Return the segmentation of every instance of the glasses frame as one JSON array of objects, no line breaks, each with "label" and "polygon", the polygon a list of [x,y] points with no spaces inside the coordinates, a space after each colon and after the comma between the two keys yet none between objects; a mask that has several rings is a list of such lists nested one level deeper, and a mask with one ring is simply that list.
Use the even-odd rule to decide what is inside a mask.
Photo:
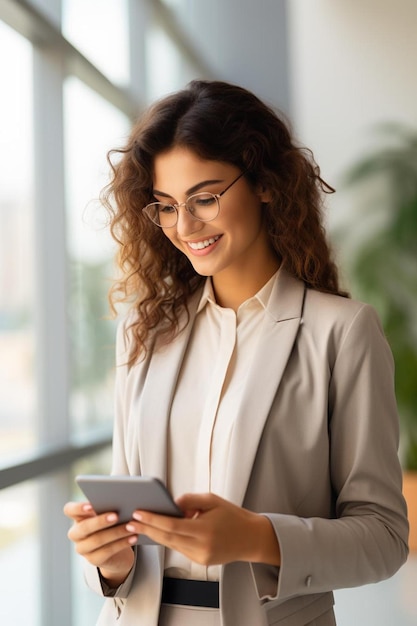
[{"label": "glasses frame", "polygon": [[[245,175],[246,171],[242,171],[222,192],[216,194],[209,192],[199,192],[191,195],[186,198],[185,202],[181,203],[173,203],[155,202],[147,204],[142,210],[143,214],[147,216],[153,224],[161,228],[172,228],[178,224],[179,208],[183,206],[192,218],[198,221],[205,222],[213,221],[219,215],[220,209],[220,198],[241,178]],[[217,214],[209,219],[204,219],[197,217],[189,210],[188,205],[192,198],[208,194],[216,198],[217,206]],[[171,207],[175,210],[176,216],[174,224],[167,226],[163,226],[155,221],[150,215],[148,211],[155,205],[162,205]]]}]

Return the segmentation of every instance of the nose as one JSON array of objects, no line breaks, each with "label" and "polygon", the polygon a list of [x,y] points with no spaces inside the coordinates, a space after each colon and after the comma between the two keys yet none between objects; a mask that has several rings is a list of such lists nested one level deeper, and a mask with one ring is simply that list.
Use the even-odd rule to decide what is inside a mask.
[{"label": "nose", "polygon": [[177,211],[178,215],[176,227],[177,229],[177,233],[182,237],[186,237],[200,230],[204,227],[204,223],[199,220],[195,219],[187,209],[185,203],[177,204]]}]

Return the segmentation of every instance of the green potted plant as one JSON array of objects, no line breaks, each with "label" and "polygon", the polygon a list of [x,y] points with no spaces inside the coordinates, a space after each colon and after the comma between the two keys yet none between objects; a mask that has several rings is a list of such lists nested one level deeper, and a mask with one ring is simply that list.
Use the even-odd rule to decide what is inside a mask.
[{"label": "green potted plant", "polygon": [[349,249],[347,257],[347,268],[355,295],[373,304],[379,313],[396,362],[396,390],[401,422],[401,457],[404,470],[404,493],[408,501],[410,522],[416,525],[411,534],[410,542],[417,550],[417,129],[411,129],[398,124],[390,124],[382,127],[383,144],[368,155],[360,159],[347,173],[345,181],[349,189],[360,194],[365,203],[358,201],[360,212],[348,229],[344,229],[343,238]]}]

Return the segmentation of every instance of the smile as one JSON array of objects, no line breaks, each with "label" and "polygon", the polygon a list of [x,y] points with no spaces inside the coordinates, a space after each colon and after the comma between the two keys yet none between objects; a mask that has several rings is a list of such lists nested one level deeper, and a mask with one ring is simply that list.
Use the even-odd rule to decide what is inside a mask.
[{"label": "smile", "polygon": [[205,240],[197,242],[188,242],[188,245],[191,249],[196,250],[201,250],[215,243],[220,237],[220,235],[217,235],[217,236],[209,238]]}]

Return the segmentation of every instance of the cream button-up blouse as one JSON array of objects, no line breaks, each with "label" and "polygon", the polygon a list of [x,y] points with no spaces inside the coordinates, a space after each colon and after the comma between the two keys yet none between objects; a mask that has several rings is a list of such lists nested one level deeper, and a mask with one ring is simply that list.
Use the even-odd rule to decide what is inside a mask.
[{"label": "cream button-up blouse", "polygon": [[[256,295],[244,302],[235,313],[232,309],[222,308],[215,301],[211,280],[207,279],[188,346],[184,357],[172,406],[169,424],[168,443],[168,469],[167,486],[175,498],[187,492],[203,493],[210,492],[223,496],[224,478],[230,441],[236,417],[237,399],[241,397],[258,339],[258,332],[276,277],[276,273]],[[219,566],[205,567],[192,562],[178,552],[166,549],[165,574],[172,577],[205,580],[219,580]]]}]

